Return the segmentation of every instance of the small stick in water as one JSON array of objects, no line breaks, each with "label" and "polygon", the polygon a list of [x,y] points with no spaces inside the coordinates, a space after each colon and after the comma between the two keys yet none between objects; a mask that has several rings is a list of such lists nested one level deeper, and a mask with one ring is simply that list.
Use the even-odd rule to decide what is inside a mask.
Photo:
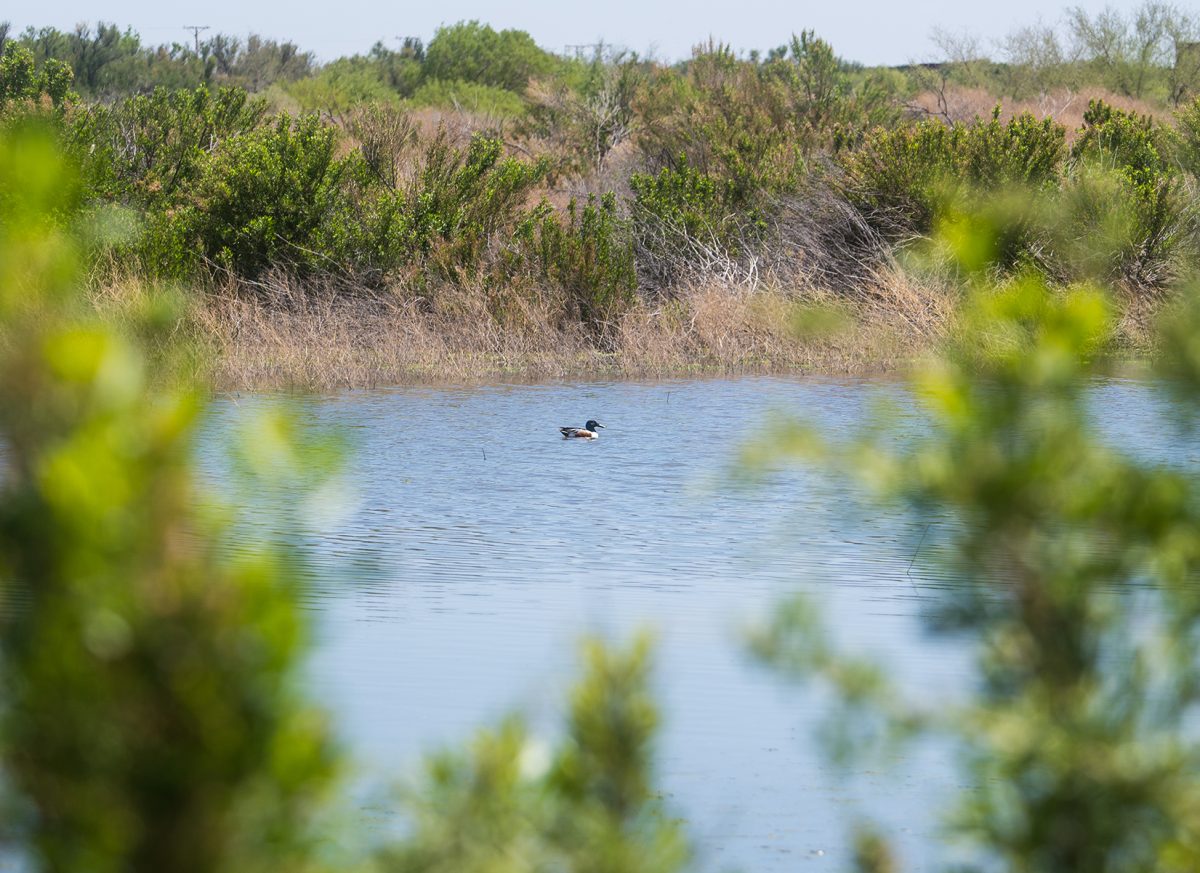
[{"label": "small stick in water", "polygon": [[926,537],[930,529],[933,525],[933,521],[925,526],[925,529],[907,568],[906,575],[916,592],[916,584],[912,579],[911,572]]}]

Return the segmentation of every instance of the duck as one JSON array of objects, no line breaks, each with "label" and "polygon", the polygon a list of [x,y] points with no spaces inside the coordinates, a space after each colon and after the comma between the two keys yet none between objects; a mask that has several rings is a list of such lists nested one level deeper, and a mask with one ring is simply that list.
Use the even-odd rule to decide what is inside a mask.
[{"label": "duck", "polygon": [[595,420],[588,420],[584,427],[559,427],[564,439],[577,438],[593,440],[598,438],[597,430],[606,427]]}]

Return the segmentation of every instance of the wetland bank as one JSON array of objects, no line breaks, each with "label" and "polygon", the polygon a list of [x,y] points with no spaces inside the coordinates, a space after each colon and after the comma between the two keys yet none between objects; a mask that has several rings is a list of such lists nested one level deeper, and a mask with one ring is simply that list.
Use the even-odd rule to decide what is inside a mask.
[{"label": "wetland bank", "polygon": [[[1013,228],[993,261],[999,284],[1032,272],[1062,291],[1092,282],[1112,289],[1120,313],[1112,340],[1126,351],[1145,352],[1153,315],[1175,292],[1197,257],[1196,186],[1200,163],[1200,76],[1183,47],[1197,24],[1187,12],[1151,2],[1142,15],[1095,17],[1073,9],[1064,32],[1023,29],[1006,44],[1012,56],[991,61],[957,48],[940,64],[875,69],[843,60],[818,35],[802,30],[768,52],[740,54],[713,40],[674,65],[601,45],[592,57],[561,57],[540,49],[526,34],[467,21],[441,28],[428,44],[416,39],[321,65],[293,44],[217,36],[197,48],[153,49],[110,25],[5,33],[4,115],[45,125],[80,168],[72,198],[91,225],[86,278],[96,305],[116,318],[176,299],[177,336],[198,342],[211,379],[226,388],[365,386],[443,380],[706,373],[868,372],[901,367],[952,333],[965,278],[931,239],[965,231],[968,218]],[[1034,37],[1059,49],[1044,55],[1018,50]]]}]

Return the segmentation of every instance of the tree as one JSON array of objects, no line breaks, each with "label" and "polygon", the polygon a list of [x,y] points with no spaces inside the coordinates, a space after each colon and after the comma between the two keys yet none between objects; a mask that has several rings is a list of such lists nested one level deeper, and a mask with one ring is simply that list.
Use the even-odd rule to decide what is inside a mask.
[{"label": "tree", "polygon": [[54,108],[60,108],[74,96],[70,90],[73,78],[70,67],[55,59],[49,59],[37,71],[33,54],[27,47],[9,41],[0,54],[0,111],[12,103],[37,103],[43,96],[49,99]]},{"label": "tree", "polygon": [[1001,41],[1000,48],[1009,70],[1008,92],[1017,98],[1029,94],[1044,94],[1052,89],[1066,84],[1063,67],[1066,63],[1066,55],[1055,27],[1039,22],[1035,24],[1016,28]]},{"label": "tree", "polygon": [[426,50],[424,65],[426,78],[450,81],[458,80],[497,87],[520,93],[525,90],[531,77],[547,73],[553,66],[553,58],[536,45],[527,32],[516,30],[497,31],[476,21],[469,21],[438,29]]},{"label": "tree", "polygon": [[[1174,69],[1184,46],[1196,40],[1197,25],[1193,17],[1170,4],[1147,0],[1130,18],[1109,7],[1094,16],[1081,7],[1071,7],[1066,14],[1075,55],[1094,66],[1105,78],[1109,86],[1128,96],[1141,98],[1156,84],[1155,80],[1162,72]],[[1183,96],[1174,97],[1178,82],[1162,83],[1177,101]]]}]

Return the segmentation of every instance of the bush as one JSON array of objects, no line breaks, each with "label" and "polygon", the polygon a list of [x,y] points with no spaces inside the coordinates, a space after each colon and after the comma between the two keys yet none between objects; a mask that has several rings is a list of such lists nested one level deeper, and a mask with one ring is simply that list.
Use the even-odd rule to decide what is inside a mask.
[{"label": "bush", "polygon": [[424,74],[426,80],[461,81],[496,87],[518,93],[523,92],[531,77],[544,74],[553,68],[555,61],[553,57],[538,47],[527,32],[516,30],[497,31],[475,20],[439,28],[425,51]]},{"label": "bush", "polygon": [[499,119],[516,119],[524,116],[528,110],[528,105],[522,97],[504,88],[462,80],[431,80],[425,82],[413,92],[410,99],[412,105],[454,109]]},{"label": "bush", "polygon": [[131,97],[109,107],[100,103],[72,116],[67,134],[68,143],[81,162],[90,196],[123,204],[166,209],[185,201],[200,178],[207,157],[227,140],[261,127],[266,111],[265,101],[252,99],[243,88],[210,89],[204,86],[191,90],[158,88],[149,94]]},{"label": "bush", "polygon": [[1176,112],[1176,125],[1178,136],[1175,145],[1175,155],[1181,167],[1195,179],[1200,180],[1200,98],[1197,98]]},{"label": "bush", "polygon": [[0,59],[0,112],[7,110],[11,104],[37,104],[46,98],[55,109],[61,109],[68,100],[75,96],[71,91],[73,76],[71,68],[59,60],[49,59],[44,62],[40,70],[36,69],[35,59],[31,51],[24,46],[10,41],[4,44]]},{"label": "bush", "polygon": [[1112,108],[1101,101],[1092,100],[1084,117],[1084,125],[1072,149],[1072,172],[1063,190],[1068,202],[1078,207],[1072,216],[1079,232],[1106,239],[1106,279],[1122,279],[1132,286],[1161,287],[1175,276],[1178,259],[1195,237],[1195,210],[1170,158],[1176,142],[1171,133],[1152,120]]},{"label": "bush", "polygon": [[402,97],[409,97],[419,86],[423,77],[424,45],[420,39],[406,36],[399,51],[390,50],[381,42],[377,42],[371,49],[367,57],[378,69],[381,78],[394,91]]},{"label": "bush", "polygon": [[[824,731],[839,751],[893,757],[898,743],[918,736],[952,750],[968,790],[947,805],[949,846],[973,860],[968,869],[1056,873],[1195,870],[1200,863],[1195,718],[1200,642],[1200,601],[1193,583],[1200,570],[1200,485],[1194,464],[1144,452],[1112,437],[1096,385],[1108,374],[1102,360],[1114,328],[1109,299],[1097,288],[1061,290],[1032,275],[999,287],[987,280],[994,267],[976,253],[997,247],[978,231],[945,240],[972,286],[956,330],[936,359],[919,367],[913,388],[923,432],[900,448],[887,429],[868,435],[829,434],[824,443],[802,426],[770,434],[747,457],[774,465],[782,453],[803,456],[814,472],[836,469],[880,493],[894,512],[898,501],[936,542],[936,579],[952,572],[957,584],[923,589],[922,613],[929,633],[954,641],[957,652],[970,655],[969,691],[951,703],[903,692],[875,662],[839,654],[805,602],[795,600],[756,638],[757,653],[799,677],[822,680],[821,703],[836,714]],[[1163,349],[1171,384],[1185,401],[1162,443],[1188,438],[1196,419],[1200,368],[1195,298],[1187,309],[1173,312]],[[885,865],[889,854],[877,836],[870,855]],[[1151,398],[1167,384],[1145,386]],[[872,766],[857,758],[854,771]]]},{"label": "bush", "polygon": [[1072,148],[1071,155],[1074,161],[1093,161],[1121,172],[1137,188],[1152,189],[1173,170],[1169,162],[1171,144],[1168,132],[1147,116],[1140,116],[1111,107],[1103,101],[1092,99],[1084,115],[1084,123]]},{"label": "bush", "polygon": [[570,173],[601,172],[610,153],[630,137],[636,127],[635,97],[645,78],[647,65],[625,52],[613,52],[601,44],[590,62],[575,61],[563,74],[550,81],[539,81],[532,84],[528,93],[531,105],[530,117],[520,133],[541,139],[552,154],[557,168]]},{"label": "bush", "polygon": [[618,216],[615,195],[608,193],[599,198],[591,196],[581,210],[573,198],[569,205],[565,222],[550,214],[543,215],[529,234],[528,240],[539,274],[564,292],[568,307],[566,317],[572,321],[581,322],[601,333],[634,302],[637,283],[633,246],[628,224]]},{"label": "bush", "polygon": [[361,57],[339,59],[322,68],[316,75],[299,79],[284,86],[283,91],[295,101],[303,112],[323,111],[340,117],[365,104],[383,104],[399,101],[399,95],[383,78],[384,71],[379,65]]},{"label": "bush", "polygon": [[[323,795],[332,785],[337,763],[324,721],[296,692],[305,635],[305,613],[297,606],[293,556],[268,544],[229,547],[226,530],[198,491],[193,436],[202,416],[197,393],[163,389],[167,373],[154,382],[146,350],[89,317],[82,289],[80,241],[48,220],[76,210],[74,170],[45,140],[0,138],[0,322],[5,328],[0,360],[0,431],[5,468],[0,488],[0,671],[5,853],[29,869],[111,872],[313,870]],[[250,481],[280,469],[302,478],[315,453],[301,453],[278,422],[263,422],[242,471]]]},{"label": "bush", "polygon": [[805,168],[804,156],[813,144],[805,131],[798,129],[787,85],[776,77],[737,59],[727,47],[712,45],[692,58],[683,77],[674,72],[662,70],[652,77],[636,107],[642,119],[636,143],[653,168],[673,167],[682,153],[691,166],[729,186],[730,201],[740,207],[750,206],[775,193],[794,190]]},{"label": "bush", "polygon": [[503,145],[498,139],[484,135],[475,135],[465,150],[452,145],[445,129],[440,131],[425,147],[419,167],[412,180],[402,188],[408,244],[414,255],[432,255],[436,266],[445,276],[452,277],[464,271],[472,274],[482,266],[484,251],[500,237],[512,237],[519,222],[527,216],[524,205],[533,188],[545,175],[545,163],[529,163],[503,156]]},{"label": "bush", "polygon": [[931,120],[892,130],[881,129],[870,134],[860,148],[841,157],[841,165],[847,175],[847,194],[881,232],[895,240],[931,232],[941,204],[974,188],[988,193],[1011,186],[1034,191],[1054,185],[1065,156],[1065,129],[1050,118],[1039,120],[1027,113],[1001,123],[998,106],[990,120],[948,125]]},{"label": "bush", "polygon": [[519,719],[510,719],[496,729],[482,731],[466,749],[446,751],[430,758],[405,798],[413,826],[407,839],[383,851],[379,860],[385,873],[511,873],[515,870],[589,871],[615,873],[675,873],[685,867],[689,854],[681,824],[667,816],[653,779],[654,743],[658,726],[657,710],[649,690],[648,647],[644,638],[624,651],[607,649],[593,640],[586,648],[586,672],[571,692],[563,738],[552,747],[542,744]]},{"label": "bush", "polygon": [[304,269],[337,267],[316,245],[318,233],[340,201],[347,161],[335,158],[336,130],[322,124],[314,114],[293,119],[285,113],[280,115],[272,126],[237,135],[221,143],[206,164],[191,204],[177,220],[184,221],[208,258],[239,276],[252,277],[276,265]]},{"label": "bush", "polygon": [[465,148],[454,145],[445,128],[423,142],[404,116],[379,108],[360,116],[353,126],[364,138],[361,149],[340,163],[338,187],[310,245],[325,259],[324,267],[353,275],[358,281],[377,281],[409,265],[426,265],[430,274],[452,280],[488,270],[490,257],[507,241],[511,243],[520,225],[530,216],[525,204],[534,186],[544,177],[545,164],[524,162],[505,156],[499,139],[477,134]]},{"label": "bush", "polygon": [[888,86],[886,77],[850,76],[847,65],[840,61],[828,44],[807,30],[771,53],[765,62],[739,60],[727,46],[711,43],[695,52],[682,76],[673,71],[661,71],[650,82],[636,106],[642,119],[637,142],[654,167],[669,166],[682,151],[699,170],[732,184],[734,201],[741,206],[754,206],[777,195],[796,192],[802,184],[808,157],[817,152],[843,147],[858,138],[853,129],[889,121],[895,116],[894,89]]},{"label": "bush", "polygon": [[741,205],[734,182],[714,178],[691,165],[686,155],[680,154],[675,166],[665,168],[656,174],[634,174],[629,181],[633,191],[632,214],[639,254],[639,269],[646,287],[661,291],[668,289],[686,274],[724,266],[747,253],[765,229],[766,223],[762,211]]}]

